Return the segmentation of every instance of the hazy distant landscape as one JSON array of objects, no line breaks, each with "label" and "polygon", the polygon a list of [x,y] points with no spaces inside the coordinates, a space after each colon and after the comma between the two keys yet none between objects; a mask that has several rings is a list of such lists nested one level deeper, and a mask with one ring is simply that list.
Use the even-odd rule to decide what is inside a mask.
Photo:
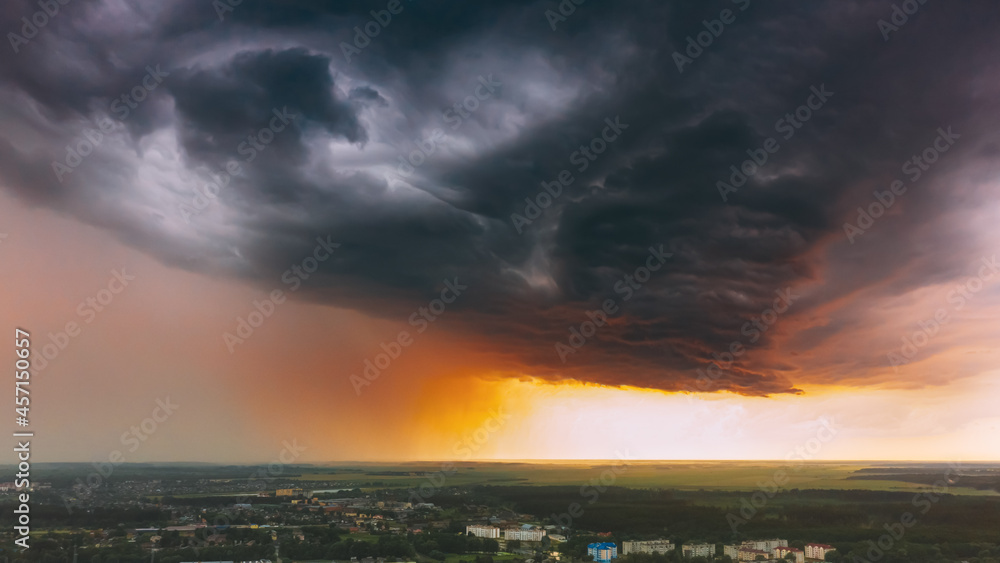
[{"label": "hazy distant landscape", "polygon": [[[905,513],[916,514],[917,521],[897,548],[912,561],[947,561],[985,552],[979,563],[988,563],[1000,547],[1000,463],[719,462],[607,461],[559,462],[443,462],[301,464],[281,466],[190,464],[128,464],[100,467],[89,464],[37,464],[30,561],[77,548],[92,561],[140,560],[151,550],[159,560],[169,563],[218,557],[266,558],[277,549],[290,560],[346,561],[352,556],[400,557],[430,563],[548,559],[558,555],[586,562],[589,543],[665,537],[679,545],[725,545],[756,538],[781,537],[792,546],[818,541],[835,546],[825,559],[839,562],[852,553],[859,555]],[[495,521],[512,521],[546,531],[546,542],[501,542],[492,546],[462,533],[467,525]],[[14,491],[0,494],[3,510],[13,511],[17,505]],[[652,563],[637,556],[625,556],[621,563]],[[9,538],[0,548],[11,549]]]},{"label": "hazy distant landscape", "polygon": [[[629,461],[627,470],[616,476],[615,486],[645,489],[748,491],[757,489],[759,482],[773,478],[775,471],[785,468],[789,476],[788,489],[858,490],[907,492],[920,490],[940,479],[949,463],[836,462],[642,461]],[[443,462],[376,463],[372,462],[357,462],[346,464],[305,464],[285,467],[281,480],[300,481],[303,487],[313,488],[318,481],[328,488],[371,489],[416,487],[425,482],[427,475],[442,471]],[[447,479],[448,486],[497,485],[569,485],[588,481],[614,462],[598,461],[536,462],[453,462],[448,465],[456,470]],[[114,468],[114,479],[230,479],[237,481],[252,472],[253,466],[181,464],[125,464]],[[964,462],[959,465],[962,477],[949,487],[949,495],[1000,495],[1000,463]],[[37,465],[48,482],[66,484],[96,471],[91,464],[63,463]]]},{"label": "hazy distant landscape", "polygon": [[[755,490],[760,481],[772,478],[776,471],[785,468],[790,478],[786,488],[805,489],[899,491],[919,490],[939,479],[949,463],[856,462],[831,462],[647,461],[628,461],[628,469],[617,476],[616,485],[621,487],[658,489],[740,491]],[[490,485],[563,485],[585,482],[615,462],[578,460],[565,462],[423,462],[391,463],[357,462],[346,464],[303,464],[285,467],[281,480],[298,481],[311,488],[318,481],[335,488],[406,488],[418,486],[426,480],[426,475],[442,471],[444,463],[455,470],[448,478],[449,486]],[[114,468],[114,479],[231,479],[236,481],[252,472],[253,466],[172,463],[168,464],[125,464]],[[949,487],[949,493],[959,495],[1000,495],[1000,463],[964,462],[955,466],[961,468],[961,477]],[[95,472],[94,465],[79,463],[44,463],[37,466],[48,482],[62,485]]]}]

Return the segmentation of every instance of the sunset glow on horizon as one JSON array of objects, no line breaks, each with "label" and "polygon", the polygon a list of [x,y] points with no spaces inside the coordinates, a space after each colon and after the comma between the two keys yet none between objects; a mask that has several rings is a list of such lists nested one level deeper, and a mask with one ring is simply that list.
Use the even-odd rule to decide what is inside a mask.
[{"label": "sunset glow on horizon", "polygon": [[[204,459],[227,462],[259,459],[259,445],[294,437],[308,446],[307,461],[363,460],[609,460],[626,453],[633,460],[780,460],[814,436],[826,420],[837,436],[813,456],[818,460],[1000,460],[1000,445],[993,438],[1000,423],[993,400],[1000,395],[1000,374],[994,370],[944,383],[925,376],[924,383],[885,376],[870,377],[865,385],[808,383],[808,372],[797,375],[802,394],[749,397],[730,392],[682,393],[572,381],[559,382],[483,369],[494,352],[482,344],[470,351],[462,335],[444,328],[425,337],[357,396],[350,380],[400,325],[346,310],[286,303],[243,354],[230,356],[216,341],[228,315],[203,309],[200,302],[228,300],[236,307],[266,295],[266,289],[227,287],[197,274],[180,272],[138,255],[103,234],[46,212],[24,209],[14,224],[22,234],[2,248],[8,259],[31,264],[33,255],[46,258],[36,263],[55,284],[69,275],[96,289],[107,283],[103,264],[124,265],[137,277],[132,288],[100,315],[101,333],[86,330],[52,362],[36,385],[48,400],[38,407],[50,422],[53,448],[43,454],[51,461],[93,461],[92,452],[116,446],[121,420],[141,419],[150,408],[149,390],[128,385],[138,377],[191,414],[169,425],[138,452],[135,461]],[[76,316],[75,305],[87,292],[18,303],[8,315],[31,313],[53,331]],[[917,310],[939,302],[948,283],[887,302],[884,307]],[[192,328],[144,340],[130,328],[151,316]],[[958,343],[959,333],[941,337],[956,343],[950,353],[929,354],[919,363],[929,370],[959,362],[968,347]],[[201,426],[208,413],[250,430],[242,438]],[[83,263],[49,257],[69,257],[84,247],[103,247],[106,259]],[[77,434],[64,422],[82,417],[108,430]],[[975,321],[984,315],[985,298],[963,329],[990,332]],[[94,413],[91,403],[113,393],[122,398]],[[291,326],[316,327],[290,340]],[[188,369],[193,358],[181,350],[198,350],[198,369]],[[111,364],[94,360],[101,356],[116,358]],[[281,416],[256,416],[277,409]],[[152,295],[173,295],[168,303]],[[193,443],[178,437],[200,435]],[[330,369],[331,362],[352,367]]]},{"label": "sunset glow on horizon", "polygon": [[[809,455],[818,460],[1000,460],[1000,262],[999,62],[992,54],[1000,39],[966,25],[989,19],[989,7],[946,8],[886,40],[875,26],[882,8],[859,2],[779,8],[753,3],[720,42],[679,70],[675,51],[706,16],[690,5],[646,2],[635,12],[594,5],[557,31],[534,3],[504,2],[446,16],[413,2],[371,46],[347,56],[341,42],[368,14],[355,7],[244,8],[217,20],[206,6],[98,2],[60,19],[0,65],[0,90],[8,101],[0,114],[0,255],[5,325],[30,330],[37,351],[32,396],[41,460],[90,462],[105,458],[168,397],[180,407],[128,456],[128,461],[257,462],[296,439],[308,448],[301,461],[654,459],[659,460],[779,460],[825,431],[833,437]],[[18,26],[22,13],[5,9],[0,20]],[[933,82],[913,68],[939,69]]]}]

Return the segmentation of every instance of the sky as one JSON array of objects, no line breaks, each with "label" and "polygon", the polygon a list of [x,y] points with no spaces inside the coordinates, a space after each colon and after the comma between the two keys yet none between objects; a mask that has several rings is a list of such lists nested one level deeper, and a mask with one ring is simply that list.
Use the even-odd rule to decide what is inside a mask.
[{"label": "sky", "polygon": [[[1000,460],[1000,265],[1000,77],[996,7],[990,2],[762,2],[756,0],[596,2],[502,1],[479,4],[400,0],[351,3],[177,0],[156,3],[76,0],[47,15],[35,2],[14,0],[0,8],[8,45],[0,47],[0,287],[4,330],[27,329],[33,351],[30,422],[38,461],[100,461],[119,450],[127,461],[261,462],[274,458],[292,441],[302,446],[301,462],[491,459],[780,459],[826,435],[814,459]],[[13,363],[13,343],[0,352]]]}]

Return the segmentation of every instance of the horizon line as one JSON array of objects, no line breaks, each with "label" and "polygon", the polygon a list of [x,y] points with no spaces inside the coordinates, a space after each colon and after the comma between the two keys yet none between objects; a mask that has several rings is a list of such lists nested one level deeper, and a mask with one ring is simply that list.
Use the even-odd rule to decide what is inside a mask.
[{"label": "horizon line", "polygon": [[[617,463],[623,461],[632,463],[800,463],[871,464],[875,463],[968,464],[1000,464],[1000,459],[957,460],[953,459],[654,459],[596,458],[528,458],[524,459],[472,459],[464,460],[442,459],[408,460],[345,460],[307,461],[299,463],[281,464],[289,466],[364,464],[389,465],[396,464],[475,463],[524,464]],[[229,462],[223,461],[137,461],[117,463],[116,466],[135,465],[168,465],[193,464],[223,466],[273,464],[273,460]],[[39,461],[35,464],[84,464],[107,463],[103,461]],[[0,464],[0,467],[16,466],[16,464]]]}]

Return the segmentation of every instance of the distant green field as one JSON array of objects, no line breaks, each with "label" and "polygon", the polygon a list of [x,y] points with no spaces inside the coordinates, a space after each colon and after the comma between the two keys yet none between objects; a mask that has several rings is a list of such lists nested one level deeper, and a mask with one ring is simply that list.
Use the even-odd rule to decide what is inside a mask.
[{"label": "distant green field", "polygon": [[[614,485],[632,488],[690,491],[748,491],[757,489],[759,483],[772,481],[777,471],[784,470],[788,475],[787,489],[857,490],[899,492],[923,490],[944,474],[946,464],[910,462],[813,462],[794,464],[771,461],[628,461],[628,466],[615,477]],[[283,478],[299,480],[303,489],[342,489],[417,488],[424,484],[439,486],[442,471],[446,466],[439,462],[387,463],[354,463],[337,465],[307,464],[288,466]],[[444,486],[494,485],[499,486],[525,485],[530,486],[560,485],[579,486],[608,477],[615,462],[609,461],[551,462],[458,462],[456,473],[445,476]],[[249,466],[217,466],[205,464],[122,464],[115,471],[115,479],[214,480],[249,481],[256,468]],[[967,471],[965,479],[949,487],[949,493],[961,495],[997,496],[1000,489],[1000,464],[963,464]],[[94,469],[88,464],[40,464],[37,473],[55,486],[69,486],[78,478],[84,478]],[[227,493],[181,493],[179,497],[221,496]]]},{"label": "distant green field", "polygon": [[[784,470],[788,480],[784,487],[790,489],[864,490],[905,492],[925,489],[927,485],[897,480],[847,479],[857,471],[872,466],[855,463],[832,463],[784,464],[777,462],[630,462],[629,466],[616,477],[614,485],[635,488],[653,488],[687,490],[743,491],[758,489],[758,483],[771,481],[779,470]],[[460,486],[480,484],[506,485],[582,485],[598,478],[612,466],[606,462],[565,464],[495,463],[460,463],[456,473],[447,477],[445,486]],[[420,474],[442,471],[441,463],[414,463],[373,467],[366,471],[344,472],[335,468],[327,472],[320,468],[302,474],[300,479],[306,481],[335,481],[344,487],[369,489],[380,487],[415,488],[428,481],[428,477]],[[960,486],[949,487],[949,493],[964,495],[998,495],[996,491]],[[408,474],[378,475],[383,472]]]}]

